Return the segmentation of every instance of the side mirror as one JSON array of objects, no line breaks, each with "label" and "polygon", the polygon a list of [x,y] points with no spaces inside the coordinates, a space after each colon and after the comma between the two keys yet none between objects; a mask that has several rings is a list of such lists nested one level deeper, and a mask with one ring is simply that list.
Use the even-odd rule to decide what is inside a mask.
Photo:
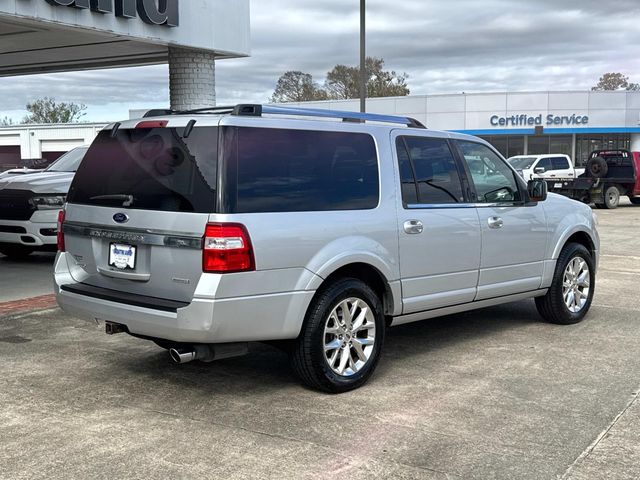
[{"label": "side mirror", "polygon": [[548,191],[548,187],[546,181],[537,179],[539,180],[531,180],[528,182],[527,189],[530,201],[535,202],[541,202],[547,200]]},{"label": "side mirror", "polygon": [[534,173],[537,174],[541,174],[545,173],[546,169],[543,167],[538,167],[534,168]]}]

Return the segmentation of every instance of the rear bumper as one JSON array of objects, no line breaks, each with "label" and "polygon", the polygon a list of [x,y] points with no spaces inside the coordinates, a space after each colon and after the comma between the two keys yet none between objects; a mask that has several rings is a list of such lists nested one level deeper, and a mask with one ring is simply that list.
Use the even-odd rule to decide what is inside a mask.
[{"label": "rear bumper", "polygon": [[56,235],[58,211],[37,211],[32,216],[30,220],[22,221],[0,219],[0,243],[8,243],[21,245],[29,247],[37,248],[56,245],[57,241]]},{"label": "rear bumper", "polygon": [[311,291],[298,291],[261,295],[219,299],[203,298],[194,298],[192,302],[181,308],[160,310],[81,294],[62,289],[63,285],[71,286],[78,285],[72,278],[67,265],[66,253],[60,253],[56,259],[55,268],[55,291],[58,303],[64,311],[76,317],[92,321],[108,321],[126,325],[130,333],[143,336],[188,343],[221,343],[288,339],[297,337],[307,308],[315,292]]}]

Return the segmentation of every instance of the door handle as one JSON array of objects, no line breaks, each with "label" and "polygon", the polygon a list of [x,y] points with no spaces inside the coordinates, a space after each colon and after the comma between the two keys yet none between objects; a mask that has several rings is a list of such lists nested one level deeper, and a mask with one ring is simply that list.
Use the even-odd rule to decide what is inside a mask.
[{"label": "door handle", "polygon": [[405,233],[410,234],[420,234],[422,233],[424,229],[423,224],[421,221],[417,220],[409,220],[404,223],[404,229]]},{"label": "door handle", "polygon": [[490,217],[488,220],[488,224],[489,228],[494,229],[499,229],[503,227],[504,223],[502,218],[498,217]]}]

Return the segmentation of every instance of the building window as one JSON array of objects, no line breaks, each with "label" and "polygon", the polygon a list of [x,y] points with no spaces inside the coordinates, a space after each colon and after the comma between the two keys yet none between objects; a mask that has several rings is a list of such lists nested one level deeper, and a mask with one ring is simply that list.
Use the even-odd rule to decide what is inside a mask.
[{"label": "building window", "polygon": [[524,136],[507,136],[503,135],[501,136],[488,136],[480,137],[487,141],[506,158],[518,155],[524,155]]},{"label": "building window", "polygon": [[528,149],[527,153],[531,155],[548,154],[550,149],[549,142],[549,136],[545,135],[541,136],[532,136],[528,138]]},{"label": "building window", "polygon": [[609,149],[613,150],[620,149],[630,150],[630,134],[589,134],[587,135],[577,135],[576,154],[576,166],[585,166],[592,151],[599,150]]},{"label": "building window", "polygon": [[548,135],[542,135],[538,136],[530,136],[528,139],[528,149],[527,154],[533,155],[550,154],[562,154],[570,156],[572,155],[572,136]]},{"label": "building window", "polygon": [[508,153],[507,158],[524,154],[524,148],[525,140],[524,142],[525,136],[513,136],[509,137],[508,146]]}]

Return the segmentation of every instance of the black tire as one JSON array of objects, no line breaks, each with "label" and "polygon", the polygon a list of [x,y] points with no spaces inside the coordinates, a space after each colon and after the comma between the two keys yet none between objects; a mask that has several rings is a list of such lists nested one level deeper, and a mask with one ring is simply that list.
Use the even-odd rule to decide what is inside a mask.
[{"label": "black tire", "polygon": [[[563,325],[569,325],[578,323],[583,320],[591,305],[595,289],[595,276],[594,263],[591,254],[583,245],[575,243],[568,243],[563,249],[558,259],[555,270],[551,287],[546,295],[535,299],[535,303],[538,311],[545,320],[551,323]],[[564,275],[567,267],[575,258],[582,258],[586,263],[589,269],[589,290],[585,304],[578,312],[571,312],[564,301],[563,290]]]},{"label": "black tire", "polygon": [[[337,281],[319,292],[313,300],[307,312],[301,333],[293,346],[290,357],[293,370],[304,383],[312,388],[331,393],[341,393],[355,389],[363,385],[371,376],[380,358],[385,336],[385,319],[381,300],[372,289],[360,280],[352,278],[344,278]],[[369,307],[375,323],[374,343],[370,355],[360,370],[348,376],[338,374],[331,367],[325,355],[325,325],[334,308],[338,307],[341,302],[350,298],[356,298],[365,302]]]},{"label": "black tire", "polygon": [[27,247],[19,245],[12,245],[4,244],[0,246],[0,253],[6,256],[11,259],[18,260],[25,258],[35,251],[34,249]]},{"label": "black tire", "polygon": [[596,157],[589,160],[586,166],[586,171],[588,175],[594,178],[605,178],[608,172],[608,165],[606,161],[603,157]]},{"label": "black tire", "polygon": [[615,209],[619,206],[620,198],[620,190],[615,185],[605,186],[604,197],[604,205],[606,209]]},{"label": "black tire", "polygon": [[640,197],[632,197],[630,196],[629,198],[630,202],[634,205],[640,205]]}]

